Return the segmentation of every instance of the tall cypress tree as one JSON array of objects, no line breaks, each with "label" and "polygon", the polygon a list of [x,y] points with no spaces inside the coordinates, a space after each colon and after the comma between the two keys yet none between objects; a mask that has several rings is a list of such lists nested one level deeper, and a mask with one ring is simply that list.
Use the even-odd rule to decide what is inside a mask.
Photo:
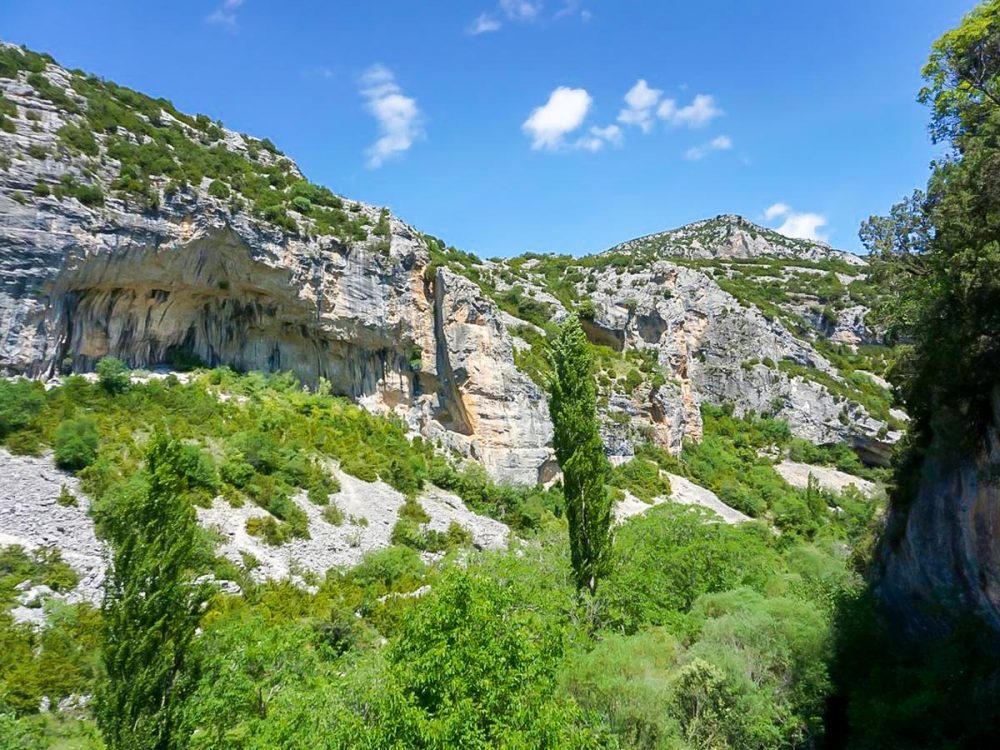
[{"label": "tall cypress tree", "polygon": [[109,750],[173,750],[187,746],[187,740],[176,729],[183,703],[193,684],[187,678],[187,655],[209,591],[192,583],[197,530],[195,512],[185,494],[187,484],[182,443],[157,434],[151,441],[146,457],[146,472],[139,484],[130,484],[114,497],[100,523],[111,550],[111,564],[104,584],[102,656],[106,673],[98,687],[96,717]]},{"label": "tall cypress tree", "polygon": [[572,562],[578,590],[595,591],[599,580],[608,571],[612,542],[611,513],[611,498],[607,488],[610,466],[605,456],[598,426],[592,357],[584,331],[575,315],[563,324],[551,346],[550,354],[554,372],[550,381],[550,413],[554,427],[554,443],[557,459],[562,469]]}]

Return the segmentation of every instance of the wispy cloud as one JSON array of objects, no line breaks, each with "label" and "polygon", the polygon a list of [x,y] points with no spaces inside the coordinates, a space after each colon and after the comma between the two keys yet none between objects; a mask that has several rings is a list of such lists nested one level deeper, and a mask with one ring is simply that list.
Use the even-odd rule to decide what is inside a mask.
[{"label": "wispy cloud", "polygon": [[235,30],[237,23],[237,11],[243,4],[244,0],[223,0],[221,4],[211,13],[205,19],[206,22],[224,27],[230,30]]},{"label": "wispy cloud", "polygon": [[586,118],[593,101],[586,89],[561,86],[552,91],[546,103],[534,109],[529,117],[522,125],[522,130],[532,137],[531,148],[537,150],[557,150],[566,146],[565,137],[580,127]]},{"label": "wispy cloud", "polygon": [[602,150],[604,146],[609,144],[616,147],[621,147],[623,143],[623,134],[619,126],[612,124],[605,127],[592,126],[589,130],[587,135],[577,140],[573,145],[574,148],[595,152]]},{"label": "wispy cloud", "polygon": [[627,107],[621,110],[618,116],[618,121],[626,125],[638,126],[644,133],[648,133],[653,127],[653,112],[662,95],[662,90],[650,88],[645,79],[639,79],[633,87],[628,91],[624,97]]},{"label": "wispy cloud", "polygon": [[564,0],[555,12],[547,11],[545,0],[499,0],[493,9],[481,13],[464,29],[468,35],[477,35],[498,31],[506,24],[544,24],[551,21],[559,21],[566,18],[576,17],[585,22],[590,20],[592,16],[591,12],[583,7],[582,0]]},{"label": "wispy cloud", "polygon": [[732,140],[729,136],[721,135],[714,138],[710,141],[699,146],[688,149],[684,155],[686,159],[694,161],[700,160],[709,154],[716,151],[724,151],[731,150],[733,146]]},{"label": "wispy cloud", "polygon": [[331,66],[320,64],[302,70],[301,74],[304,78],[315,79],[330,80],[336,77],[336,73]]},{"label": "wispy cloud", "polygon": [[500,0],[499,6],[501,10],[508,19],[515,21],[529,21],[537,19],[542,12],[543,3],[539,0]]},{"label": "wispy cloud", "polygon": [[502,23],[497,19],[484,12],[479,15],[467,28],[467,33],[471,35],[476,35],[498,31],[502,28]]},{"label": "wispy cloud", "polygon": [[786,204],[779,202],[777,202],[768,207],[764,212],[764,216],[765,220],[770,221],[778,217],[786,214],[790,211],[790,207]]},{"label": "wispy cloud", "polygon": [[639,79],[627,93],[624,98],[627,106],[619,112],[618,121],[624,125],[639,127],[643,133],[651,132],[655,122],[654,117],[676,127],[700,128],[723,114],[722,110],[718,107],[713,96],[705,94],[697,94],[688,105],[678,106],[677,100],[670,98],[663,98],[663,91],[650,86],[645,79]]},{"label": "wispy cloud", "polygon": [[565,0],[563,6],[554,15],[554,19],[558,20],[567,17],[579,16],[580,20],[587,23],[592,17],[592,12],[583,7],[580,0]]},{"label": "wispy cloud", "polygon": [[783,223],[775,228],[777,232],[789,237],[809,240],[826,241],[827,235],[821,233],[820,229],[828,224],[827,219],[824,215],[812,212],[795,212],[786,204],[778,202],[768,207],[764,212],[765,220],[772,221],[779,218],[783,218]]},{"label": "wispy cloud", "polygon": [[667,112],[661,111],[660,116],[675,125],[696,128],[705,126],[724,112],[716,106],[715,99],[711,95],[697,94],[691,103],[679,109]]},{"label": "wispy cloud", "polygon": [[422,115],[415,99],[404,95],[391,70],[382,65],[376,64],[367,70],[361,80],[361,94],[367,101],[367,108],[375,118],[381,135],[367,151],[369,168],[379,168],[387,160],[401,154],[409,149],[417,139],[423,137]]}]

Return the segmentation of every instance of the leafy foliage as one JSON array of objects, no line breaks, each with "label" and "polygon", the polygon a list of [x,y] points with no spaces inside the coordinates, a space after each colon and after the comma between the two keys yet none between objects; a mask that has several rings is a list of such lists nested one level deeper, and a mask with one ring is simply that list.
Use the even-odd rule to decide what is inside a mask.
[{"label": "leafy foliage", "polygon": [[989,396],[1000,361],[1000,246],[997,241],[1000,213],[996,190],[1000,102],[996,99],[1000,78],[1000,3],[993,0],[983,3],[935,44],[924,74],[927,84],[919,96],[933,107],[931,129],[936,138],[949,142],[953,150],[949,157],[934,164],[925,194],[918,192],[893,208],[890,217],[872,217],[863,225],[860,236],[878,260],[875,269],[878,280],[894,292],[879,312],[893,333],[913,343],[895,369],[902,396],[913,421],[916,450],[928,439],[931,422],[960,444],[981,438],[989,412]]}]

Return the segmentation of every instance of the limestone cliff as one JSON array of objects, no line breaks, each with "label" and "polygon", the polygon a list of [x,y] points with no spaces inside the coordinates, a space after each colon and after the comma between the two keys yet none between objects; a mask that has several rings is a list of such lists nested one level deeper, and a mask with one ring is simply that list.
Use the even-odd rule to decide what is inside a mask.
[{"label": "limestone cliff", "polygon": [[1000,632],[1000,546],[995,542],[1000,536],[1000,483],[997,476],[1000,465],[1000,386],[991,393],[992,421],[984,444],[976,451],[962,450],[935,436],[922,467],[917,493],[906,506],[897,504],[891,513],[876,576],[876,590],[897,627],[916,637],[946,632],[960,616],[971,613]]}]

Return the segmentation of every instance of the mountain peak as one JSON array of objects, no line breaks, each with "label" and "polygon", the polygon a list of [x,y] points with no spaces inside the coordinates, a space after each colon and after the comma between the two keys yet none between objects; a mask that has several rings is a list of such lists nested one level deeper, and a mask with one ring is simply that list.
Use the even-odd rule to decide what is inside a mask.
[{"label": "mountain peak", "polygon": [[607,253],[646,253],[666,258],[672,257],[698,260],[771,258],[816,261],[838,260],[853,265],[866,265],[863,259],[848,252],[834,249],[822,241],[788,237],[737,214],[721,214],[712,218],[696,221],[677,228],[647,235],[624,242],[609,249]]}]

